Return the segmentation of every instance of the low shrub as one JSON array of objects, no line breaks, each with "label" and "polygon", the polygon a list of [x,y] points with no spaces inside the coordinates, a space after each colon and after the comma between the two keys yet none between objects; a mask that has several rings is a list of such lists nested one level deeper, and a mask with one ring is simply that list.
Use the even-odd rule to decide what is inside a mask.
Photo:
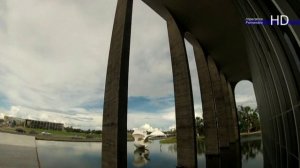
[{"label": "low shrub", "polygon": [[90,139],[94,138],[94,136],[90,134],[88,135],[86,135],[86,139]]},{"label": "low shrub", "polygon": [[16,128],[16,132],[21,133],[25,133],[26,131],[24,129],[20,128]]},{"label": "low shrub", "polygon": [[29,134],[34,135],[38,134],[39,133],[34,130],[31,130],[29,133]]}]

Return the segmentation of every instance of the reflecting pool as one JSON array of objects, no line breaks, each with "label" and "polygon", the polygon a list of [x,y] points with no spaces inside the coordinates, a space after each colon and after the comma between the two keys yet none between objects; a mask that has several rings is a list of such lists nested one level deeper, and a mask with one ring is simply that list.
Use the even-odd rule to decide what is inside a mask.
[{"label": "reflecting pool", "polygon": [[[68,167],[77,168],[97,168],[101,167],[101,143],[70,142],[44,141],[37,141],[38,152],[40,163],[42,168],[70,168]],[[263,159],[261,137],[250,137],[241,139],[241,146],[237,144],[231,145],[229,149],[222,150],[220,157],[205,157],[204,150],[205,150],[203,142],[198,142],[197,147],[197,155],[198,167],[220,167],[253,168],[251,167],[259,168],[263,168]],[[127,145],[128,150],[127,157],[128,162],[127,168],[133,168],[142,167],[147,168],[151,167],[155,168],[159,167],[170,168],[176,167],[177,149],[176,144],[160,144],[158,140],[154,140],[146,150],[136,149],[133,144],[133,142],[128,142]]]}]

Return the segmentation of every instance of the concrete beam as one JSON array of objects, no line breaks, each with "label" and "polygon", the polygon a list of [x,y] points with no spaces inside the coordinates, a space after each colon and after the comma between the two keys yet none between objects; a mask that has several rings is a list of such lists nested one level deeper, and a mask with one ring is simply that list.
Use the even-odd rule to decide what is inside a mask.
[{"label": "concrete beam", "polygon": [[209,56],[207,60],[208,60],[208,67],[212,84],[212,88],[215,100],[215,105],[217,117],[218,125],[218,130],[219,146],[220,148],[225,147],[229,147],[228,125],[228,117],[226,113],[226,107],[223,93],[222,88],[219,72],[215,63],[213,59]]},{"label": "concrete beam", "polygon": [[190,75],[189,67],[183,35],[181,31],[175,21],[171,18],[167,20],[167,24],[169,39],[171,56],[173,76],[175,96],[176,127],[177,135],[177,164],[179,167],[192,168],[197,167],[196,146],[195,127],[195,123],[194,108],[192,91]]},{"label": "concrete beam", "polygon": [[103,114],[103,126],[102,149],[102,168],[108,168],[127,167],[127,113],[128,89],[128,76],[129,62],[130,40],[131,29],[132,9],[132,0],[118,0],[113,29],[109,54],[105,90]]},{"label": "concrete beam", "polygon": [[197,40],[190,35],[188,35],[189,42],[192,44],[194,52],[198,75],[200,86],[201,95],[202,103],[203,114],[205,138],[205,142],[206,154],[209,155],[218,155],[220,151],[219,152],[218,132],[216,116],[215,112],[216,112],[215,108],[213,92],[212,87],[212,85],[209,72],[206,59],[203,51],[202,48]]}]

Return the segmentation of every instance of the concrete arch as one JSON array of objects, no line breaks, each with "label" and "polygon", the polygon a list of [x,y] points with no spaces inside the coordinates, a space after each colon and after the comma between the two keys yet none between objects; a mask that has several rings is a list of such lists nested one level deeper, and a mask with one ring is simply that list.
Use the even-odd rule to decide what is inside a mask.
[{"label": "concrete arch", "polygon": [[109,55],[106,79],[103,112],[103,119],[102,154],[102,167],[111,167],[113,168],[122,167],[127,164],[127,154],[127,113],[128,91],[128,83],[129,61],[130,41],[133,0],[118,0],[117,5],[112,35]]},{"label": "concrete arch", "polygon": [[[298,70],[293,61],[300,61],[295,57],[290,57],[287,41],[283,40],[278,29],[267,26],[243,26],[239,19],[251,16],[261,18],[277,13],[275,9],[281,12],[291,8],[289,3],[277,0],[271,2],[251,0],[247,1],[239,0],[235,2],[225,1],[220,5],[213,1],[199,1],[192,3],[185,1],[175,1],[143,0],[167,21],[173,73],[176,108],[176,117],[178,138],[178,166],[196,167],[194,117],[193,100],[189,70],[183,38],[185,32],[189,32],[193,38],[192,42],[195,54],[201,91],[204,100],[203,107],[206,111],[204,117],[206,124],[206,136],[210,138],[211,142],[206,144],[209,153],[218,155],[221,147],[228,147],[230,142],[238,138],[238,134],[230,131],[236,127],[228,120],[234,122],[235,104],[232,93],[233,84],[242,79],[250,79],[253,83],[261,116],[264,147],[265,167],[300,167],[300,145],[299,139],[300,131],[300,93],[298,74]],[[118,3],[113,32],[108,67],[105,94],[103,121],[103,167],[119,167],[126,164],[124,157],[126,150],[126,134],[128,70],[132,0],[118,0]],[[299,32],[297,27],[292,26],[288,28],[291,32],[290,36],[297,42],[292,45],[299,45]],[[297,18],[294,10],[290,15]]]},{"label": "concrete arch", "polygon": [[188,60],[185,46],[183,33],[180,29],[176,22],[173,18],[169,17],[167,21],[167,25],[169,38],[170,48],[172,67],[174,88],[175,98],[175,109],[176,121],[177,143],[177,166],[183,166],[188,168],[197,167],[196,148],[195,120],[194,108],[192,90]]},{"label": "concrete arch", "polygon": [[199,43],[190,33],[186,33],[186,37],[193,47],[194,53],[197,69],[198,76],[200,87],[202,103],[203,114],[204,124],[205,129],[204,129],[206,140],[205,139],[206,154],[209,155],[217,155],[220,153],[219,144],[219,140],[218,136],[219,136],[217,124],[216,111],[214,96],[212,87],[211,78],[209,72],[207,61],[207,59],[200,44]]},{"label": "concrete arch", "polygon": [[229,141],[228,132],[229,134],[228,127],[228,116],[226,113],[226,106],[223,93],[221,81],[219,71],[213,59],[212,59],[209,55],[207,59],[208,65],[208,67],[211,78],[212,84],[212,88],[215,99],[216,112],[218,124],[219,142],[220,147],[229,147]]}]

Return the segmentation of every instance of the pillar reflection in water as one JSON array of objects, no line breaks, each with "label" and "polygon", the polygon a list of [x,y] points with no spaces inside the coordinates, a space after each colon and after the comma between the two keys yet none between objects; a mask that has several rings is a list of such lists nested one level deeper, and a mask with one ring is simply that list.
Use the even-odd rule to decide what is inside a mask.
[{"label": "pillar reflection in water", "polygon": [[149,156],[150,153],[148,149],[142,148],[138,148],[134,151],[133,156],[133,165],[136,167],[143,167],[150,161]]},{"label": "pillar reflection in water", "polygon": [[230,143],[230,146],[227,148],[221,148],[220,153],[220,155],[206,155],[206,167],[209,168],[240,168],[242,167],[241,160],[240,146],[239,142],[235,142],[237,143]]},{"label": "pillar reflection in water", "polygon": [[255,161],[256,159],[260,160],[258,159],[263,156],[262,155],[263,149],[261,139],[248,139],[246,138],[240,142],[234,143],[230,143],[230,144],[229,148],[221,148],[220,153],[220,155],[206,155],[206,168],[249,168],[254,166],[259,167],[263,166],[262,165],[259,161]]}]

